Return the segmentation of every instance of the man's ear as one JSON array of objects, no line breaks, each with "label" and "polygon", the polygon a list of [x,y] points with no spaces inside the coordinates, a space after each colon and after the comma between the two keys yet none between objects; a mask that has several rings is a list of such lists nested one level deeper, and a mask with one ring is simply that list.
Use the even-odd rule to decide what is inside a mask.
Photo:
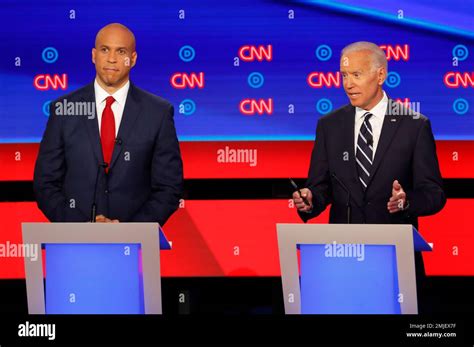
[{"label": "man's ear", "polygon": [[131,60],[131,67],[134,67],[136,63],[137,59],[137,53],[135,50],[133,53],[132,51]]},{"label": "man's ear", "polygon": [[378,84],[382,86],[387,76],[387,72],[385,68],[384,67],[380,67],[379,69],[378,67]]},{"label": "man's ear", "polygon": [[92,61],[95,65],[96,57],[96,52],[97,52],[95,48],[92,48],[92,53],[91,51],[92,57]]}]

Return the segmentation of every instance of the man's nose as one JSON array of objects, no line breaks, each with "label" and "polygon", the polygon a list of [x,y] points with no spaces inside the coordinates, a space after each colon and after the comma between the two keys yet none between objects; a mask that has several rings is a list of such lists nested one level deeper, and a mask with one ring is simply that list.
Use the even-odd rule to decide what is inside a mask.
[{"label": "man's nose", "polygon": [[347,89],[350,89],[354,86],[352,78],[349,76],[347,76],[345,80],[344,78],[344,83]]},{"label": "man's nose", "polygon": [[116,61],[116,53],[114,52],[109,52],[108,56],[107,57],[108,62],[113,63],[117,62]]}]

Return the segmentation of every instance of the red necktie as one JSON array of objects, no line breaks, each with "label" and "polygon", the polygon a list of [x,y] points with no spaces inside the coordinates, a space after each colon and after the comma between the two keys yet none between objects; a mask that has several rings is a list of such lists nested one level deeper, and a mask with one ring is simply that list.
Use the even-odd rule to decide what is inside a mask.
[{"label": "red necktie", "polygon": [[[110,166],[111,162],[112,156],[115,140],[115,123],[114,114],[111,107],[115,100],[112,96],[106,97],[106,105],[102,114],[101,123],[101,142],[104,161]],[[108,172],[108,167],[105,171]]]}]

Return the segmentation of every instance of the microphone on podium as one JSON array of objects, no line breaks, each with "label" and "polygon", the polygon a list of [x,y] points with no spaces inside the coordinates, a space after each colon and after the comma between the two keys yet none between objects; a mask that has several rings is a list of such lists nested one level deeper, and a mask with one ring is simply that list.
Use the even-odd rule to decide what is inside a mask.
[{"label": "microphone on podium", "polygon": [[350,206],[351,195],[350,191],[343,182],[339,179],[335,173],[331,173],[331,175],[336,181],[343,189],[347,194],[346,206],[347,208],[347,223],[350,224],[351,222],[351,204]]},{"label": "microphone on podium", "polygon": [[100,175],[100,170],[103,169],[105,170],[108,166],[108,163],[105,163],[105,162],[98,165],[97,171],[94,188],[93,202],[91,208],[91,218],[90,222],[93,223],[97,222],[96,221],[96,215],[97,211],[96,200],[97,191],[99,175]]}]

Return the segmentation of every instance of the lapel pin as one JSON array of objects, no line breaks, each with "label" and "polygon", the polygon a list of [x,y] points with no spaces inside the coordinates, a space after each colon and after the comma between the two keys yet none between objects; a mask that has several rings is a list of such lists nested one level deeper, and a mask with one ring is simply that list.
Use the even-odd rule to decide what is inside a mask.
[{"label": "lapel pin", "polygon": [[392,118],[391,121],[392,122],[396,122],[396,118]]}]

